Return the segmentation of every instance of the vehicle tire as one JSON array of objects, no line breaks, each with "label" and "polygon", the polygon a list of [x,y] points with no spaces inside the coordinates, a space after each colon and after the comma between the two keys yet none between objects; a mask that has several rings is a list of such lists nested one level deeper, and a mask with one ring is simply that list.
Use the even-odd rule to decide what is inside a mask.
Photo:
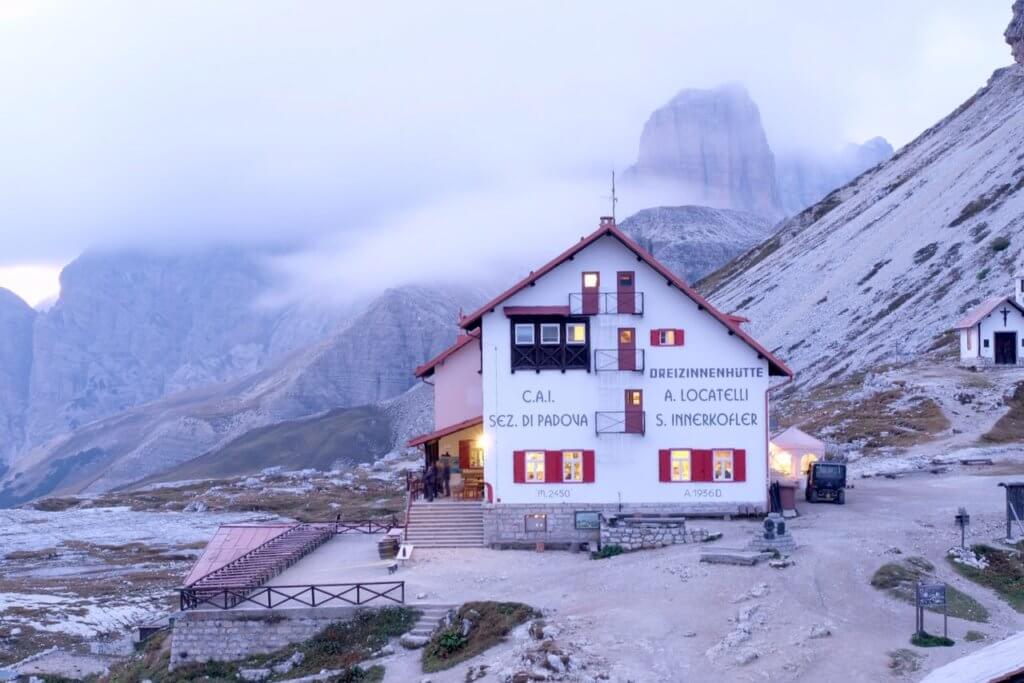
[{"label": "vehicle tire", "polygon": [[808,501],[812,503],[819,503],[819,497],[817,491],[814,489],[810,489],[809,494]]},{"label": "vehicle tire", "polygon": [[808,486],[805,489],[805,501],[810,502],[811,498],[811,490]]},{"label": "vehicle tire", "polygon": [[837,495],[836,502],[840,505],[845,505],[845,490],[840,490]]}]

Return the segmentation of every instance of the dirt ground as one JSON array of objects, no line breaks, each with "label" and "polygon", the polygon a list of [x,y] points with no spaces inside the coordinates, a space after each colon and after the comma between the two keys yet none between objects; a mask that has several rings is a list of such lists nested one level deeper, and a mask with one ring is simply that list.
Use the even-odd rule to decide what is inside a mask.
[{"label": "dirt ground", "polygon": [[[856,480],[846,506],[800,504],[801,516],[789,523],[799,548],[792,554],[796,565],[783,569],[699,564],[700,546],[680,546],[593,561],[581,553],[469,550],[417,550],[414,562],[394,576],[406,581],[409,602],[456,603],[474,599],[523,601],[544,611],[585,663],[591,676],[603,671],[613,680],[633,681],[892,680],[889,652],[906,647],[920,655],[920,669],[908,675],[912,680],[976,647],[1024,629],[1024,615],[1014,611],[990,591],[960,578],[947,564],[944,553],[960,539],[952,519],[961,505],[972,515],[971,538],[976,542],[1002,538],[1003,493],[996,483],[1024,475],[1024,467],[1002,465],[999,470]],[[908,642],[914,626],[914,608],[870,586],[871,575],[881,564],[917,554],[936,564],[938,577],[981,601],[992,615],[985,625],[950,618],[949,635],[958,642],[953,648],[916,649]],[[316,552],[277,580],[284,582],[308,578],[321,580],[333,565],[335,580],[388,580],[385,566],[371,559],[366,539],[344,539],[354,568],[346,571],[340,544],[318,559]],[[507,669],[525,634],[450,671],[428,677],[435,683],[463,681],[469,665],[488,664],[492,673]],[[694,520],[694,525],[724,532],[722,546],[741,547],[761,527],[756,521]],[[400,652],[384,661],[389,682],[420,680],[419,652]],[[987,634],[986,642],[969,643],[962,639],[969,628]],[[941,632],[942,616],[928,613],[925,627]],[[750,638],[735,635],[740,622],[750,629]],[[831,635],[810,637],[814,628],[830,630]]]}]

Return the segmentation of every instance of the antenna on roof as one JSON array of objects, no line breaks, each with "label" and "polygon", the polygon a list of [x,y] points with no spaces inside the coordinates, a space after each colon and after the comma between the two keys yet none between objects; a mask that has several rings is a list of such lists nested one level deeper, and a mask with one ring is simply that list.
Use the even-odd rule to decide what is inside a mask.
[{"label": "antenna on roof", "polygon": [[611,176],[611,193],[610,197],[611,205],[611,214],[614,224],[616,221],[616,206],[618,199],[616,195],[615,178],[615,173],[612,169]]}]

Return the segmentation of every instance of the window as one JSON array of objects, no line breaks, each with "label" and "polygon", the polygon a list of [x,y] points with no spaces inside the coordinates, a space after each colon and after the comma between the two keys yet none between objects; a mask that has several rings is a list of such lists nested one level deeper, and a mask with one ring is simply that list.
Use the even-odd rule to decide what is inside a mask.
[{"label": "window", "polygon": [[545,482],[545,451],[527,451],[525,455],[526,482],[532,483]]},{"label": "window", "polygon": [[530,324],[515,324],[515,345],[532,345],[535,343],[534,338],[534,325]]},{"label": "window", "polygon": [[652,346],[684,346],[684,330],[680,329],[652,329],[650,332],[650,342]]},{"label": "window", "polygon": [[566,344],[571,345],[581,345],[586,343],[586,327],[584,323],[566,323]]},{"label": "window", "polygon": [[633,286],[633,272],[618,272],[618,283],[619,287],[625,288],[629,288]]},{"label": "window", "polygon": [[484,466],[484,450],[478,447],[470,448],[469,461],[469,467],[474,469],[483,468]]},{"label": "window", "polygon": [[584,288],[589,289],[597,288],[599,285],[599,274],[596,272],[584,272],[582,278],[582,283]]},{"label": "window", "polygon": [[692,473],[691,468],[692,462],[690,450],[672,450],[670,453],[670,481],[683,482],[692,480]]},{"label": "window", "polygon": [[542,345],[556,345],[560,343],[560,324],[556,323],[542,323],[540,326],[540,339]]},{"label": "window", "polygon": [[633,328],[620,328],[619,333],[619,343],[623,345],[628,345],[633,343]]},{"label": "window", "polygon": [[984,338],[983,343],[984,348],[989,348],[990,346],[990,341],[989,339],[985,339]]},{"label": "window", "polygon": [[730,450],[715,450],[713,453],[713,481],[732,481],[734,468],[733,457],[733,452]]},{"label": "window", "polygon": [[627,393],[627,406],[634,406],[638,407],[642,406],[642,390],[629,390]]},{"label": "window", "polygon": [[583,451],[562,451],[563,482],[583,482]]}]

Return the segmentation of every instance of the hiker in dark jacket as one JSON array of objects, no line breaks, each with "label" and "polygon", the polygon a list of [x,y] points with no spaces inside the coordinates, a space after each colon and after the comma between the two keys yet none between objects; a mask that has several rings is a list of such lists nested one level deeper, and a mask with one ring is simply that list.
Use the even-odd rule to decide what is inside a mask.
[{"label": "hiker in dark jacket", "polygon": [[432,501],[435,496],[437,480],[437,472],[435,466],[432,464],[427,466],[423,477],[424,489],[424,495],[428,501]]},{"label": "hiker in dark jacket", "polygon": [[441,482],[443,485],[443,495],[446,497],[450,497],[451,493],[450,489],[451,467],[451,459],[450,455],[446,453],[443,459],[443,464],[441,472]]}]

